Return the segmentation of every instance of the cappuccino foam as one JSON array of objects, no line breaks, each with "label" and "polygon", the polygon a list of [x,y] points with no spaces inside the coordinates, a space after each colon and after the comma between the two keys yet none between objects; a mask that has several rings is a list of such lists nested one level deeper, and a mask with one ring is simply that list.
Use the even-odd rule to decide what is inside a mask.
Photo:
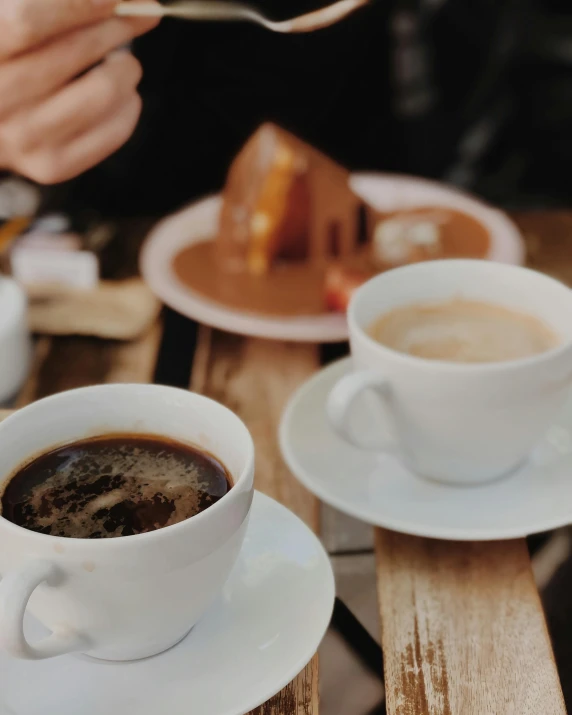
[{"label": "cappuccino foam", "polygon": [[367,331],[377,342],[401,353],[428,359],[468,363],[498,362],[525,358],[545,352],[557,346],[560,341],[556,333],[535,316],[485,302],[460,299],[454,299],[446,302],[436,303],[423,303],[398,307],[378,317]]}]

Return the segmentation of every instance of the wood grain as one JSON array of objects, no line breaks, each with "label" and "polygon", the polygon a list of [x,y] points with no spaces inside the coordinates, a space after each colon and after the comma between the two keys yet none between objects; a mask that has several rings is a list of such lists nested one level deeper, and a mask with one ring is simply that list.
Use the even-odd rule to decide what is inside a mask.
[{"label": "wood grain", "polygon": [[20,407],[42,397],[65,390],[90,385],[117,382],[151,382],[154,371],[162,334],[161,321],[157,321],[140,339],[126,342],[101,340],[97,338],[76,337],[40,338],[36,344],[32,370],[16,401],[16,406]]},{"label": "wood grain", "polygon": [[250,715],[317,715],[319,711],[319,700],[318,685],[319,681],[318,662],[318,657],[316,656],[292,683],[260,707],[252,711]]},{"label": "wood grain", "polygon": [[226,405],[242,418],[252,434],[257,452],[255,487],[281,502],[296,513],[316,532],[319,527],[318,502],[291,474],[282,460],[277,441],[277,432],[283,408],[295,389],[319,368],[318,349],[314,346],[244,338],[204,328],[200,330],[191,379],[191,389],[206,395]]},{"label": "wood grain", "polygon": [[450,542],[414,537],[376,529],[377,573],[388,715],[564,715],[566,711],[542,609],[530,567],[530,561],[524,540],[472,543]]},{"label": "wood grain", "polygon": [[[292,477],[282,460],[277,443],[277,430],[282,411],[293,390],[313,373],[319,366],[318,349],[314,346],[274,342],[244,338],[201,328],[192,371],[191,388],[223,403],[239,415],[252,433],[257,453],[255,487],[281,502],[298,514],[316,532],[319,528],[319,506],[317,500]],[[294,681],[264,705],[253,711],[252,715],[318,715],[318,660],[316,656]]]}]

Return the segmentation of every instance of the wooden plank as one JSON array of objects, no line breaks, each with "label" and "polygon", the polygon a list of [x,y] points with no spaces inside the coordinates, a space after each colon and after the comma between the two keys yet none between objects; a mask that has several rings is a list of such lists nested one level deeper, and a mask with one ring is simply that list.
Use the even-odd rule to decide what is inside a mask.
[{"label": "wooden plank", "polygon": [[40,338],[36,344],[35,355],[31,372],[16,401],[16,406],[20,407],[36,399],[65,390],[90,385],[115,382],[151,382],[154,371],[162,334],[162,326],[160,320],[138,339],[127,342],[102,340],[95,338],[76,337]]},{"label": "wooden plank", "polygon": [[530,561],[524,540],[472,543],[450,542],[414,537],[376,529],[377,573],[388,715],[516,715],[565,715],[565,705],[541,605],[530,567]]},{"label": "wooden plank", "polygon": [[[199,335],[190,388],[211,397],[228,406],[242,418],[252,433],[257,452],[255,484],[257,488],[283,503],[295,512],[316,532],[319,528],[319,506],[317,500],[292,477],[282,460],[277,443],[277,430],[282,411],[293,390],[319,367],[318,351],[315,346],[274,342],[244,338],[202,328]],[[317,655],[291,684],[264,705],[254,711],[252,715],[318,715],[318,660]]]},{"label": "wooden plank", "polygon": [[570,244],[572,240],[572,211],[537,211],[515,212],[512,216],[522,232],[525,239],[527,254],[527,263],[530,267],[554,276],[567,283],[572,285],[572,256],[570,252]]},{"label": "wooden plank", "polygon": [[319,701],[318,684],[319,680],[318,665],[318,657],[316,656],[293,682],[274,697],[258,708],[252,711],[250,715],[317,715],[319,711]]},{"label": "wooden plank", "polygon": [[256,488],[281,502],[297,514],[316,532],[319,527],[319,503],[291,474],[282,460],[277,441],[277,431],[283,409],[292,392],[319,368],[319,355],[316,346],[250,339],[202,328],[199,333],[191,381],[191,389],[206,395],[226,405],[241,417],[252,433],[257,452],[256,475]]}]

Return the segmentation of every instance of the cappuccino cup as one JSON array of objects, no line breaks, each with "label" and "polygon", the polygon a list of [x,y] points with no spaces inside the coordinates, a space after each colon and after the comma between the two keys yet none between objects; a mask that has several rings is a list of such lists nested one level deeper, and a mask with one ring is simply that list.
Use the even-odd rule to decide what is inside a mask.
[{"label": "cappuccino cup", "polygon": [[[394,452],[413,472],[431,479],[459,485],[485,482],[506,475],[523,463],[561,410],[572,380],[572,291],[557,280],[525,268],[480,260],[443,260],[416,264],[391,270],[368,281],[353,295],[348,312],[348,319],[353,370],[336,383],[327,401],[328,420],[340,436],[359,449]],[[358,414],[363,399],[375,402],[380,421],[373,435],[360,434]]]},{"label": "cappuccino cup", "polygon": [[[254,446],[246,426],[229,409],[205,397],[179,389],[154,385],[119,384],[80,388],[42,399],[18,411],[0,423],[0,491],[10,482],[11,475],[23,464],[57,446],[112,433],[150,435],[189,444],[215,455],[227,468],[233,486],[213,505],[189,518],[157,530],[114,538],[68,538],[29,530],[0,515],[0,645],[15,657],[38,660],[76,651],[104,660],[128,660],[148,657],[170,648],[186,635],[220,593],[236,561],[245,535],[253,496]],[[24,615],[28,609],[51,633],[38,642],[28,642],[24,632]]]}]

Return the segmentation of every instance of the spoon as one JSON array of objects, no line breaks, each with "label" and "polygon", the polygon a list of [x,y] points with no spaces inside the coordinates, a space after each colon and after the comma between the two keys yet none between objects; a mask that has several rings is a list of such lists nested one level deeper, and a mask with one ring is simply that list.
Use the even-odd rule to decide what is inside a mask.
[{"label": "spoon", "polygon": [[256,23],[272,31],[282,33],[292,33],[309,32],[332,25],[368,2],[370,0],[339,0],[331,5],[285,21],[272,21],[247,5],[221,0],[177,0],[167,5],[161,5],[155,2],[138,2],[129,0],[116,6],[115,13],[121,16],[140,16],[175,17],[192,20],[203,20],[218,21],[241,20]]}]

